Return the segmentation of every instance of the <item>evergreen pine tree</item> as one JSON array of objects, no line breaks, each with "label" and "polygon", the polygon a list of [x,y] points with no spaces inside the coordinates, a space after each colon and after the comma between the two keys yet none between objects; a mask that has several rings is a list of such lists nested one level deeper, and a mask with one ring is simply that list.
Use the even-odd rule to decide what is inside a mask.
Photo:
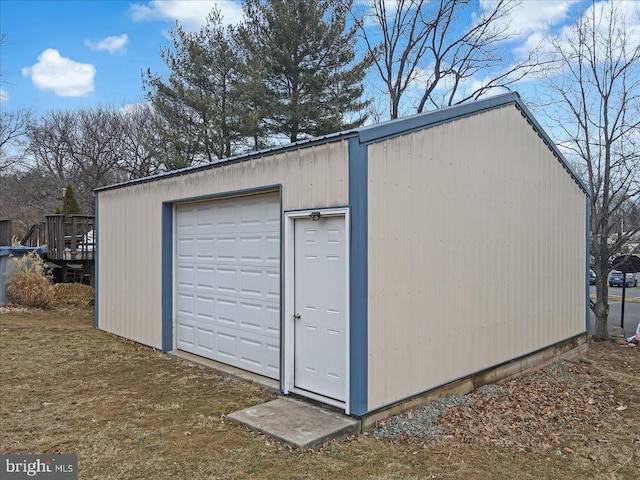
[{"label": "evergreen pine tree", "polygon": [[178,25],[171,32],[173,48],[161,50],[161,56],[170,71],[169,79],[165,80],[148,70],[143,83],[148,92],[147,97],[164,121],[159,133],[163,140],[159,154],[169,170],[188,166],[201,161],[210,161],[231,156],[237,152],[242,140],[238,85],[239,60],[232,39],[233,29],[224,29],[220,12],[215,7],[208,17],[206,25],[198,32],[187,32]]},{"label": "evergreen pine tree", "polygon": [[73,214],[80,214],[81,212],[79,205],[74,193],[72,186],[69,181],[66,186],[65,193],[63,199],[63,203],[62,214],[70,215]]},{"label": "evergreen pine tree", "polygon": [[246,82],[258,98],[262,97],[260,109],[271,134],[284,135],[292,142],[311,136],[323,135],[362,124],[366,117],[360,113],[368,103],[362,100],[363,82],[369,60],[355,61],[356,29],[347,29],[346,18],[351,2],[333,2],[325,0],[247,0],[244,5],[246,24],[239,28],[238,37],[242,45],[248,77]]}]

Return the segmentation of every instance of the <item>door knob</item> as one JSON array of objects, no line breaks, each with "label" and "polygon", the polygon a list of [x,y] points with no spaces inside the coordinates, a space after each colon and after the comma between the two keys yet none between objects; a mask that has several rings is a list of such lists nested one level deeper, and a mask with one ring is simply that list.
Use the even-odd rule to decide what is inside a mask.
[{"label": "door knob", "polygon": [[301,317],[302,316],[298,313],[297,313],[293,315],[294,320],[299,320]]}]

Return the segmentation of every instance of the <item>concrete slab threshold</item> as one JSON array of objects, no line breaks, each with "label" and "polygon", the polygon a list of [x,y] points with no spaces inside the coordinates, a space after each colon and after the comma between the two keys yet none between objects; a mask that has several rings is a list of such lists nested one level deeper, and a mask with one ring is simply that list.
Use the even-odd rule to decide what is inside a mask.
[{"label": "concrete slab threshold", "polygon": [[269,378],[256,374],[225,364],[183,351],[179,350],[173,350],[168,352],[168,354],[206,367],[213,369],[222,374],[233,376],[247,380],[279,393],[279,384],[277,380]]},{"label": "concrete slab threshold", "polygon": [[291,398],[282,398],[229,414],[227,418],[232,421],[268,435],[288,444],[301,449],[315,448],[333,439],[340,440],[360,432],[360,421],[350,417],[312,405],[303,401]]}]

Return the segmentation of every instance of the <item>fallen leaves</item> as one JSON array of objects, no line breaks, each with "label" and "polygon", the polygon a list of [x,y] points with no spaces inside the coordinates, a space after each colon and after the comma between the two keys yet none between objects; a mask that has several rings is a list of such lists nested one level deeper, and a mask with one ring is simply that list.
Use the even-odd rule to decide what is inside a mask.
[{"label": "fallen leaves", "polygon": [[506,447],[514,451],[554,451],[561,454],[575,454],[577,446],[607,441],[589,437],[600,431],[604,425],[622,421],[619,413],[629,408],[617,399],[613,387],[592,364],[559,362],[526,377],[508,382],[502,385],[499,392],[485,397],[479,389],[469,395],[477,399],[471,406],[454,406],[440,421],[446,432],[467,442],[485,442]]}]

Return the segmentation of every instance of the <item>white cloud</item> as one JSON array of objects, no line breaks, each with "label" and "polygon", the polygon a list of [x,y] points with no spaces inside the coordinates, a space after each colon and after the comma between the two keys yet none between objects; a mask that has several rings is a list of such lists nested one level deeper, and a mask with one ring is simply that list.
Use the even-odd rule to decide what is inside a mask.
[{"label": "white cloud", "polygon": [[[544,32],[556,25],[561,24],[566,21],[570,8],[582,0],[527,0],[521,2],[513,8],[505,19],[504,25],[514,36],[524,36],[539,32]],[[481,7],[483,12],[488,12],[497,6],[498,0],[481,0]]]},{"label": "white cloud", "polygon": [[24,67],[22,70],[23,76],[31,78],[35,87],[41,90],[49,90],[62,97],[75,97],[89,95],[94,89],[94,77],[96,73],[95,67],[90,64],[83,64],[61,56],[57,49],[46,49],[38,58],[38,63],[30,67]]},{"label": "white cloud", "polygon": [[5,90],[0,88],[0,103],[2,103],[8,101],[10,98],[9,93]]},{"label": "white cloud", "polygon": [[165,21],[174,22],[177,20],[183,28],[190,31],[194,31],[205,25],[207,16],[215,6],[219,9],[223,17],[223,22],[230,25],[239,23],[243,19],[243,15],[241,3],[237,1],[203,0],[152,0],[146,4],[136,3],[131,6],[132,17],[133,21]]},{"label": "white cloud", "polygon": [[97,42],[94,42],[90,40],[85,40],[84,44],[93,51],[106,51],[113,55],[116,54],[122,54],[126,53],[126,46],[128,42],[128,34],[123,34],[118,36],[109,36]]},{"label": "white cloud", "polygon": [[[572,7],[580,3],[584,3],[584,0],[524,0],[516,4],[500,22],[498,26],[511,36],[516,45],[512,52],[516,58],[525,59],[529,57],[530,53],[536,51],[538,55],[544,55],[544,40],[547,34],[565,24],[570,17]],[[490,13],[498,4],[498,0],[481,0],[481,10],[485,15]]]}]

